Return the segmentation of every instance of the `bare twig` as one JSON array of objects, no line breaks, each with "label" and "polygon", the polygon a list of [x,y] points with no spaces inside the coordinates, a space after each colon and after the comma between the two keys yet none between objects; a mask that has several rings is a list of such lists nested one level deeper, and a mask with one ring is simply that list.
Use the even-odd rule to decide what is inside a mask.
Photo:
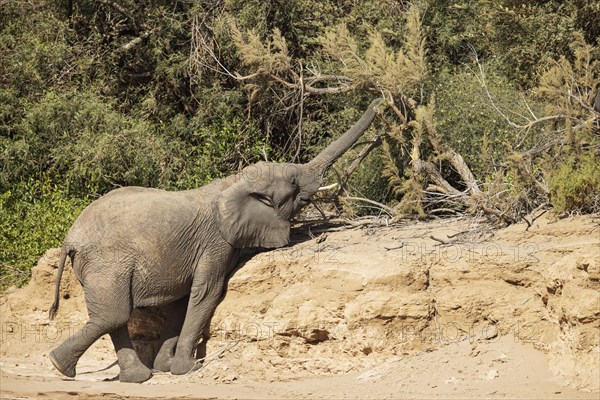
[{"label": "bare twig", "polygon": [[348,200],[355,201],[360,201],[368,203],[376,206],[389,215],[393,217],[394,213],[393,209],[385,205],[370,199],[359,197],[350,197],[348,196],[343,198]]},{"label": "bare twig", "polygon": [[[536,220],[546,213],[549,210],[545,209],[547,210],[543,210],[540,214],[536,216],[532,216],[531,220],[529,219],[525,216],[521,216],[522,219],[526,222],[527,226],[528,227],[524,230],[527,231],[532,226],[535,221]],[[530,214],[534,214],[541,209],[547,206],[548,204],[549,203],[544,203],[534,209]]]},{"label": "bare twig", "polygon": [[[536,116],[527,101],[523,100],[524,104],[532,118],[530,118],[513,110],[507,110],[512,114],[517,115],[525,121],[524,123],[516,123],[505,113],[501,109],[490,92],[488,87],[484,68],[473,48],[473,56],[478,68],[478,73],[475,74],[485,92],[486,96],[494,110],[513,128],[522,131],[522,137],[516,141],[515,148],[519,148],[525,141],[528,134],[534,126],[553,121],[561,121],[566,119],[567,115],[561,113],[553,115],[549,115],[541,117]],[[543,144],[536,153],[537,154],[552,146],[552,144]],[[582,101],[580,97],[575,96],[571,93],[568,94],[582,105],[585,105]],[[586,105],[586,109],[590,107]],[[583,123],[578,126],[583,126]]]},{"label": "bare twig", "polygon": [[430,235],[429,238],[442,244],[448,244],[448,241],[443,239],[438,238],[432,235]]},{"label": "bare twig", "polygon": [[465,233],[468,233],[469,231],[470,230],[466,230],[464,231],[458,232],[454,234],[446,235],[449,239],[451,239]]},{"label": "bare twig", "polygon": [[128,51],[137,46],[143,42],[148,39],[148,38],[152,33],[154,31],[150,30],[152,31],[146,31],[144,32],[139,36],[131,40],[125,44],[121,46],[120,50],[124,52]]},{"label": "bare twig", "polygon": [[400,249],[404,247],[404,243],[401,243],[401,244],[397,246],[391,247],[384,246],[384,248],[386,251],[390,251]]}]

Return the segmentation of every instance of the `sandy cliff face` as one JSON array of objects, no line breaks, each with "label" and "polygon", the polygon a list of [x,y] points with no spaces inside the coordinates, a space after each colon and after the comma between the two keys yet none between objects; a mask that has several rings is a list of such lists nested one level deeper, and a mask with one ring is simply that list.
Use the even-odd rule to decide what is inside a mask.
[{"label": "sandy cliff face", "polygon": [[259,255],[250,261],[231,279],[227,298],[218,309],[213,322],[213,334],[218,338],[244,339],[249,362],[258,352],[265,362],[283,370],[280,374],[313,373],[341,373],[366,367],[372,363],[466,341],[475,345],[480,341],[498,341],[503,338],[532,345],[550,355],[550,368],[567,382],[582,388],[598,388],[600,316],[600,228],[589,217],[560,221],[541,220],[527,231],[519,225],[493,233],[470,221],[423,223],[374,230],[344,231],[299,244],[293,247]]},{"label": "sandy cliff face", "polygon": [[[405,368],[421,369],[420,373],[436,375],[448,385],[461,381],[485,382],[507,376],[527,364],[527,357],[545,353],[557,382],[581,389],[596,391],[600,390],[600,228],[595,217],[578,217],[560,221],[542,217],[528,231],[523,223],[496,232],[472,220],[455,220],[330,232],[283,249],[262,253],[247,259],[229,282],[227,295],[214,315],[205,366],[195,378],[221,382],[284,381],[304,377],[358,373],[357,382],[376,382],[389,386],[410,378]],[[81,289],[68,266],[61,287],[62,302],[55,322],[49,323],[46,313],[52,302],[58,252],[50,249],[34,269],[31,284],[3,295],[0,306],[2,322],[2,356],[7,360],[44,356],[69,330],[78,328],[87,319]],[[139,313],[129,323],[141,352],[149,355],[158,328],[164,320],[160,310]],[[111,360],[115,359],[108,338],[102,338],[85,357]],[[440,372],[452,364],[455,372]],[[52,374],[50,367],[43,366],[44,373]]]}]

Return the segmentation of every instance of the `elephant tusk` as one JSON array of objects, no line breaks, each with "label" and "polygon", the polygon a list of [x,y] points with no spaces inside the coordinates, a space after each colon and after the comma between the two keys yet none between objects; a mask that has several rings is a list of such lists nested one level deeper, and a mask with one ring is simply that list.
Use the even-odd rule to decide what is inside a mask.
[{"label": "elephant tusk", "polygon": [[334,183],[332,184],[327,186],[319,187],[320,188],[316,191],[324,191],[333,189],[338,187],[338,183]]}]

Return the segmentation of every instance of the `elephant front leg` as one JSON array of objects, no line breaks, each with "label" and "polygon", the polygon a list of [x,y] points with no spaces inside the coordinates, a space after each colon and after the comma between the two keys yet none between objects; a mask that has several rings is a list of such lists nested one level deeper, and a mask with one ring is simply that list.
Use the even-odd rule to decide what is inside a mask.
[{"label": "elephant front leg", "polygon": [[[199,340],[208,329],[213,313],[221,298],[221,294],[223,286],[223,280],[209,284],[205,281],[193,286],[188,305],[184,324],[178,340],[175,355],[171,361],[170,372],[175,375],[183,375],[199,368],[201,364],[196,360],[195,355],[196,348]],[[202,339],[205,347],[206,336]]]},{"label": "elephant front leg", "polygon": [[154,360],[153,367],[156,370],[164,372],[168,372],[171,370],[171,366],[172,360],[175,354],[175,351],[179,337],[180,336],[174,336],[167,339],[162,343],[158,352]]}]

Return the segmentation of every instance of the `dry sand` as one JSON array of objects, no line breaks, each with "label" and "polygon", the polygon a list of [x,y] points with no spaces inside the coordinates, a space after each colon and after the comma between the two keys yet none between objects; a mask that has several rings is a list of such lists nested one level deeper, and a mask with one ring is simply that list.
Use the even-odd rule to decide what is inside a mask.
[{"label": "dry sand", "polygon": [[[47,311],[51,304],[58,252],[51,249],[40,261],[28,286],[3,293],[0,298],[1,348],[0,392],[2,398],[94,399],[183,398],[297,399],[312,398],[360,399],[401,398],[457,398],[598,399],[600,395],[600,228],[597,215],[557,220],[545,215],[528,228],[524,223],[497,231],[469,218],[327,232],[310,239],[298,235],[294,246],[248,257],[229,282],[228,292],[213,318],[207,358],[202,369],[181,377],[159,372],[144,384],[124,384],[114,380],[119,371],[109,337],[102,337],[79,361],[76,378],[68,379],[53,371],[47,353],[87,320],[80,286],[67,268],[61,290],[63,298],[56,321],[48,322]],[[142,315],[129,330],[152,331],[158,319]],[[153,347],[150,339],[136,342],[141,351]]]}]

